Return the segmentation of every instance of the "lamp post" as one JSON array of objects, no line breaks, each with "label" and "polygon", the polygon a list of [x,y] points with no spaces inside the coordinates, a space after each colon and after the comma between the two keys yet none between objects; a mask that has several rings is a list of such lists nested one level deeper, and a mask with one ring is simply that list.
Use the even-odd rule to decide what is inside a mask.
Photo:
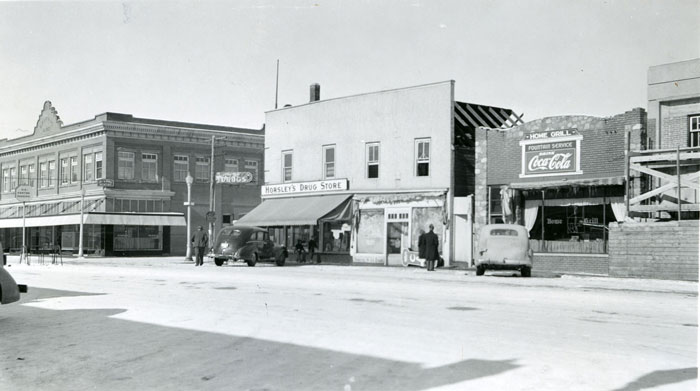
[{"label": "lamp post", "polygon": [[191,188],[194,180],[188,171],[187,177],[185,179],[187,186],[187,201],[185,204],[187,207],[187,235],[186,242],[187,240],[186,256],[185,261],[192,261],[192,254],[191,231],[191,208],[192,204],[191,199]]},{"label": "lamp post", "polygon": [[81,197],[80,200],[80,214],[79,237],[79,245],[78,258],[83,258],[83,243],[84,221],[84,203],[85,189],[81,187],[80,192]]}]

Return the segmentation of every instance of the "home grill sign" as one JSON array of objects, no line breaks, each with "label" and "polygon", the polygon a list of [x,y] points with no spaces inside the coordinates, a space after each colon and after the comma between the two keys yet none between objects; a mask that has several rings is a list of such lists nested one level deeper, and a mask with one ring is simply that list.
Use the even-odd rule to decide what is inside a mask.
[{"label": "home grill sign", "polygon": [[534,132],[526,135],[520,143],[522,150],[522,168],[520,177],[556,176],[560,175],[581,174],[580,167],[580,150],[582,137],[575,128],[542,132]]}]

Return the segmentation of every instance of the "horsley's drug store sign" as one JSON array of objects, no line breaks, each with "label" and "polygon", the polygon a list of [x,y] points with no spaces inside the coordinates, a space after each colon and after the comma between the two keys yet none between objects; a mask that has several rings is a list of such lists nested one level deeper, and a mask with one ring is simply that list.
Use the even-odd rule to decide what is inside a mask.
[{"label": "horsley's drug store sign", "polygon": [[576,129],[565,129],[541,132],[533,132],[525,135],[525,139],[520,141],[522,160],[520,178],[553,176],[582,174],[580,167],[580,154],[582,137]]}]

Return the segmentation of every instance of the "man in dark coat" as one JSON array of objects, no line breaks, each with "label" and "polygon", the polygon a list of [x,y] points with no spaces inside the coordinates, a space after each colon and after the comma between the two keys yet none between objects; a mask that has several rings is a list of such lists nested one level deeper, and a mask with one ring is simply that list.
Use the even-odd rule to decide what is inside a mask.
[{"label": "man in dark coat", "polygon": [[419,236],[418,243],[419,254],[418,255],[419,259],[425,259],[425,232],[422,228],[419,232]]},{"label": "man in dark coat", "polygon": [[202,226],[198,226],[197,231],[193,235],[191,239],[192,244],[196,251],[196,262],[195,266],[203,266],[203,259],[206,248],[208,245],[208,234],[204,231]]},{"label": "man in dark coat", "polygon": [[433,232],[434,228],[433,224],[429,224],[429,232],[423,235],[425,242],[425,257],[427,264],[427,271],[435,271],[435,265],[439,257],[438,248],[439,250],[439,243],[438,236]]}]

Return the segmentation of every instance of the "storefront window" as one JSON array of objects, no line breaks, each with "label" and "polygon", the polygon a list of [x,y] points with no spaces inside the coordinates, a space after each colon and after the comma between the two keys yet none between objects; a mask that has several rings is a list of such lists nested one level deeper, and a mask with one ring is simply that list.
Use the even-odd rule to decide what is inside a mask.
[{"label": "storefront window", "polygon": [[533,243],[533,250],[539,252],[588,253],[605,253],[607,234],[605,230],[609,223],[616,221],[612,207],[608,205],[587,205],[551,206],[539,207],[538,214],[533,227],[530,232],[530,238]]},{"label": "storefront window", "polygon": [[384,210],[381,209],[360,210],[360,221],[357,236],[358,253],[380,254],[384,253],[384,245],[385,241],[384,234]]},{"label": "storefront window", "polygon": [[350,234],[351,227],[350,220],[345,221],[339,220],[341,221],[324,221],[321,223],[322,227],[322,241],[319,250],[323,252],[349,253],[350,247]]},{"label": "storefront window", "polygon": [[157,250],[162,250],[162,227],[158,226],[136,226],[114,225],[114,251],[121,251]]}]

